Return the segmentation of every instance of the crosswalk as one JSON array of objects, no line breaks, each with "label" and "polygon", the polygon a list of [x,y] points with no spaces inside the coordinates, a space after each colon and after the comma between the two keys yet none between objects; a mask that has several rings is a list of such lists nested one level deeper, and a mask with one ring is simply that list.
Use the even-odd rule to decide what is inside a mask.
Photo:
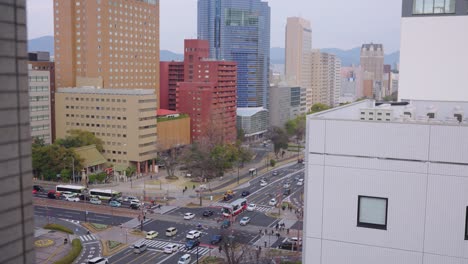
[{"label": "crosswalk", "polygon": [[91,234],[89,235],[83,235],[78,238],[83,242],[88,242],[92,241],[97,240],[97,237],[95,235]]},{"label": "crosswalk", "polygon": [[[156,240],[139,239],[135,244],[143,242],[150,248],[154,248],[156,249],[163,250],[165,246],[169,245],[170,244],[174,244],[178,246],[178,251],[181,252],[193,254],[197,254],[197,250],[196,246],[194,249],[189,250],[185,249],[185,247],[183,244],[164,241]],[[206,247],[201,247],[201,245],[198,249],[198,256],[202,256],[208,253],[210,249]]]},{"label": "crosswalk", "polygon": [[[264,213],[268,212],[273,209],[273,207],[265,206],[261,206],[257,205],[256,209],[254,210],[260,212],[264,212]],[[221,207],[229,205],[228,203],[220,202],[215,202],[210,205],[212,207]]]}]

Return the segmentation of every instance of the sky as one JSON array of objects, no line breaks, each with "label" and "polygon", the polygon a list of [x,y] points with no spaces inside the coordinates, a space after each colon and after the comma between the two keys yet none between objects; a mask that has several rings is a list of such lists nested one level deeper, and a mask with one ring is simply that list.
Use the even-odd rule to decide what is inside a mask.
[{"label": "sky", "polygon": [[[312,48],[332,48],[349,49],[361,46],[361,44],[371,42],[383,44],[386,54],[400,49],[400,36],[401,0],[267,0],[271,8],[271,47],[284,47],[285,26],[287,17],[299,16],[311,21],[312,27]],[[160,0],[160,40],[161,48],[175,52],[182,53],[183,49],[183,39],[188,38],[197,38],[197,0]],[[53,9],[52,0],[27,0],[28,20],[28,38],[30,39],[53,34]]]}]

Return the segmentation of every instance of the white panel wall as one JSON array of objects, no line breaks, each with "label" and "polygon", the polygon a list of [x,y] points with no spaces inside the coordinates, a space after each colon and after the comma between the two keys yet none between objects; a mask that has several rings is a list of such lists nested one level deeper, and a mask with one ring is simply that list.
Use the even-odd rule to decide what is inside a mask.
[{"label": "white panel wall", "polygon": [[[323,239],[343,241],[401,249],[422,251],[422,247],[424,228],[424,215],[426,176],[422,174],[363,169],[354,169],[342,167],[333,167],[327,166],[325,170],[325,184],[323,218]],[[381,230],[357,227],[357,217],[358,195],[364,195],[388,198],[388,219],[387,230]]]},{"label": "white panel wall", "polygon": [[400,71],[399,94],[399,99],[439,100],[448,101],[468,101],[468,94],[467,90],[468,80],[466,61],[468,57],[468,35],[466,31],[468,27],[468,16],[444,16],[442,17],[423,17],[403,18],[401,30]]},{"label": "white panel wall", "polygon": [[321,253],[322,255],[321,248],[322,241],[320,239],[305,237],[303,241],[307,247],[304,247],[302,254],[303,256],[303,262],[301,263],[308,264],[317,264],[321,263]]},{"label": "white panel wall", "polygon": [[324,143],[325,133],[325,120],[324,120],[307,119],[307,133],[308,149],[308,153],[324,153],[325,147]]},{"label": "white panel wall", "polygon": [[389,123],[357,121],[340,121],[328,120],[326,123],[326,147],[325,152],[331,154],[351,155],[405,159],[418,160],[427,160],[428,154],[429,130],[430,126],[414,124],[412,125],[396,123]]},{"label": "white panel wall", "polygon": [[323,177],[324,167],[317,165],[312,165],[308,164],[308,176],[305,181],[306,187],[306,193],[305,200],[307,205],[305,210],[305,214],[307,219],[307,224],[304,228],[304,232],[307,237],[321,238],[322,220],[322,213],[323,181]]},{"label": "white panel wall", "polygon": [[468,260],[467,259],[463,259],[451,257],[443,256],[428,254],[424,254],[423,258],[424,260],[423,264],[468,264]]},{"label": "white panel wall", "polygon": [[[343,243],[336,241],[323,241],[323,249],[322,264],[417,264],[422,263],[422,253],[383,248],[368,246]],[[320,262],[304,262],[308,264],[315,264]],[[440,264],[446,264],[444,263],[437,263]]]},{"label": "white panel wall", "polygon": [[429,175],[426,228],[425,243],[425,251],[431,253],[456,257],[468,258],[468,241],[464,240],[466,213],[466,208],[468,205],[468,168],[464,170],[465,177],[458,177],[434,175]]},{"label": "white panel wall", "polygon": [[[431,149],[430,154],[430,161],[438,161],[456,163],[468,163],[468,127],[464,126],[443,126],[435,125],[431,127],[431,140],[430,145]],[[468,88],[464,91],[468,94]],[[468,76],[468,70],[466,75]]]}]

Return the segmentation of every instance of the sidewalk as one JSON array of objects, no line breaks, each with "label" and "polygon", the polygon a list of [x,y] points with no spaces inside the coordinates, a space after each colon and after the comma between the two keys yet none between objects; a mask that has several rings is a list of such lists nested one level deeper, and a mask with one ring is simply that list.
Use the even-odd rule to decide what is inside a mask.
[{"label": "sidewalk", "polygon": [[[35,240],[34,245],[36,256],[35,263],[47,264],[56,262],[66,256],[70,252],[71,248],[71,244],[72,236],[64,233],[55,231],[47,230],[40,228],[36,228],[35,233]],[[64,239],[67,238],[69,242],[66,244],[64,244]]]}]

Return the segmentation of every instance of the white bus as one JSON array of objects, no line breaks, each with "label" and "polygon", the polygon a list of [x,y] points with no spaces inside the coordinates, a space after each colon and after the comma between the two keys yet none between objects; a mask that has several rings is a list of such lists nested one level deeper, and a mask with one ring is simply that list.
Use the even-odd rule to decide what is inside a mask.
[{"label": "white bus", "polygon": [[121,196],[121,192],[116,191],[114,190],[96,189],[92,189],[89,191],[89,195],[93,197],[96,197],[102,200],[109,200],[112,198]]},{"label": "white bus", "polygon": [[57,185],[56,187],[56,191],[60,193],[61,192],[69,192],[74,193],[79,195],[84,193],[86,191],[86,187],[82,186],[72,185]]},{"label": "white bus", "polygon": [[223,207],[222,211],[224,216],[227,217],[235,216],[246,210],[247,206],[248,206],[247,201],[245,198],[240,198],[231,203],[231,204],[223,206]]}]

